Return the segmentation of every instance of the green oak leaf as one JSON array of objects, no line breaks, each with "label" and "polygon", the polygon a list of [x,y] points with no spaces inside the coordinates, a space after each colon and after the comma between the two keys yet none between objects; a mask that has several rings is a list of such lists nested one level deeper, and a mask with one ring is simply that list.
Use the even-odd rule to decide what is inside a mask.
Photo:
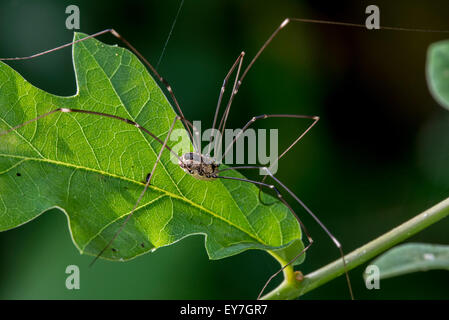
[{"label": "green oak leaf", "polygon": [[[103,249],[130,212],[143,189],[145,177],[151,170],[162,145],[133,126],[116,120],[87,114],[55,113],[0,138],[0,232],[17,227],[56,207],[66,214],[74,243],[81,253],[96,255]],[[230,180],[200,181],[184,173],[182,169],[171,161],[169,152],[164,152],[149,189],[132,218],[102,258],[114,260],[127,260],[160,247],[169,245],[189,235],[204,234],[207,254],[212,259],[224,258],[249,249],[271,250],[288,247],[291,243],[302,249],[301,231],[297,222],[287,208],[279,201],[270,206],[262,205],[258,199],[258,188],[249,183]],[[165,95],[137,57],[124,48],[106,45],[95,39],[89,39],[73,45],[73,59],[78,89],[76,95],[68,97],[55,96],[36,88],[6,64],[0,62],[0,132],[57,108],[75,108],[107,113],[134,120],[164,140],[175,115]],[[229,176],[242,177],[238,172],[226,171]],[[84,38],[86,34],[76,33],[74,40]],[[183,129],[183,124],[177,121],[175,128]],[[288,249],[284,255],[293,258],[292,253]],[[304,255],[296,263],[303,262]]]},{"label": "green oak leaf", "polygon": [[427,80],[430,91],[437,102],[447,109],[449,109],[449,40],[445,40],[439,42],[433,43],[428,50],[426,66]]},{"label": "green oak leaf", "polygon": [[409,243],[397,246],[391,249],[376,259],[370,264],[375,265],[379,268],[381,279],[389,278],[415,272],[441,269],[445,270],[449,270],[449,246],[445,245],[437,245],[418,243]]}]

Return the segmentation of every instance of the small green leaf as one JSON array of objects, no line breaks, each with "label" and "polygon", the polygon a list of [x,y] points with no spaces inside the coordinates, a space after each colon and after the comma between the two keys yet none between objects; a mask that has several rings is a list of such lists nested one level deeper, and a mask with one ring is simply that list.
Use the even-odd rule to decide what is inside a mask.
[{"label": "small green leaf", "polygon": [[427,80],[430,91],[438,103],[439,102],[445,108],[449,109],[449,39],[432,44],[428,50],[426,67],[427,73]]},{"label": "small green leaf", "polygon": [[380,271],[380,278],[383,279],[420,271],[436,270],[437,269],[449,270],[449,246],[445,245],[436,245],[417,243],[408,243],[395,247],[383,254],[378,258],[374,260],[371,264],[377,266]]},{"label": "small green leaf", "polygon": [[[152,168],[161,146],[158,142],[135,127],[116,120],[87,114],[55,113],[0,138],[0,232],[17,227],[56,207],[66,214],[73,241],[81,253],[96,255],[103,249],[130,212],[143,188],[145,178]],[[160,247],[169,245],[189,235],[200,234],[205,235],[205,246],[210,259],[220,259],[251,249],[269,250],[283,248],[301,239],[301,231],[297,222],[286,206],[274,199],[275,205],[265,206],[258,201],[258,187],[248,183],[230,180],[200,181],[185,173],[178,165],[173,163],[168,152],[164,152],[149,189],[132,218],[109,249],[102,257],[114,260],[127,260]],[[175,115],[174,111],[163,92],[136,56],[124,48],[106,45],[94,38],[74,44],[73,55],[78,91],[75,95],[68,97],[56,96],[36,88],[6,64],[0,62],[0,132],[57,108],[74,108],[113,114],[138,122],[164,141]],[[226,171],[229,176],[244,177],[236,172]],[[75,40],[83,38],[85,34],[75,33]],[[175,127],[185,130],[183,126],[179,121]]]}]

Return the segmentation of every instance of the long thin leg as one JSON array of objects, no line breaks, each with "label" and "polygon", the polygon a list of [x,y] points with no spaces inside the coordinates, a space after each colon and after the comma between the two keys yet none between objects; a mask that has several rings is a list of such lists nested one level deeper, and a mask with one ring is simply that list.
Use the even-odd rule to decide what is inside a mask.
[{"label": "long thin leg", "polygon": [[[239,132],[230,145],[229,145],[218,163],[220,163],[225,156],[231,149],[236,142],[241,136],[248,127],[258,120],[262,119],[273,118],[289,118],[310,119],[314,121],[293,141],[293,143],[288,146],[275,161],[271,166],[275,165],[291,148],[303,138],[320,119],[318,116],[296,115],[278,114],[268,115],[264,114],[264,115],[257,116],[250,119],[240,132]],[[259,186],[259,201],[266,205],[270,205],[262,200],[261,193],[261,186]],[[264,182],[267,176],[265,175],[261,181]]]},{"label": "long thin leg", "polygon": [[[73,45],[74,44],[93,38],[95,38],[99,36],[107,33],[111,33],[115,37],[124,43],[133,53],[137,55],[142,62],[149,68],[158,79],[166,88],[169,93],[182,120],[192,140],[193,145],[195,146],[195,140],[191,131],[185,120],[183,113],[179,104],[169,83],[165,80],[142,54],[123,37],[119,33],[113,29],[105,29],[105,30],[98,32],[81,39],[70,42],[52,49],[48,50],[28,56],[24,57],[4,58],[0,58],[0,61],[6,61],[25,60],[34,58],[56,51]],[[197,148],[197,152],[199,152]]]},{"label": "long thin leg", "polygon": [[281,30],[289,23],[290,19],[286,18],[281,24],[272,34],[265,42],[262,46],[248,65],[242,74],[241,78],[239,80],[239,87],[236,89],[238,90],[243,80],[246,76],[248,72],[251,68],[255,62],[268,45],[270,44],[280,31]]},{"label": "long thin leg", "polygon": [[266,187],[271,189],[275,191],[279,199],[290,211],[294,216],[304,231],[308,240],[308,244],[303,248],[299,254],[298,254],[290,261],[270,277],[265,284],[259,293],[257,299],[259,300],[263,293],[265,289],[271,281],[273,279],[289,265],[295,261],[307,251],[312,244],[313,240],[305,226],[291,207],[286,201],[283,197],[279,190],[273,185],[257,181],[246,179],[231,177],[221,176],[217,176],[217,178],[235,180],[252,183],[262,187]]},{"label": "long thin leg", "polygon": [[[282,29],[289,23],[291,19],[286,18],[281,24],[272,34],[266,41],[259,50],[254,57],[250,62],[243,72],[241,76],[236,83],[234,88],[223,118],[222,117],[223,125],[224,129],[229,112],[230,107],[236,94],[237,94],[242,83],[248,72],[254,64],[255,62],[261,54],[277,35],[280,31]],[[305,133],[320,119],[317,117],[308,117],[316,121],[307,129]],[[253,118],[251,123],[248,124],[248,126],[253,122],[259,119],[264,118],[265,115]],[[220,163],[224,156],[229,150],[229,146],[227,150],[223,155],[218,163]],[[279,158],[283,156],[288,150],[286,150]],[[288,148],[290,148],[298,141],[296,141]],[[302,137],[297,140],[299,141]],[[235,141],[231,145],[232,145]]]},{"label": "long thin leg", "polygon": [[[219,162],[220,163],[225,156],[231,149],[232,147],[241,136],[248,127],[258,120],[270,118],[289,118],[306,119],[310,119],[314,121],[294,140],[292,144],[291,144],[282,152],[271,166],[275,165],[288,151],[292,149],[294,145],[298,143],[312,128],[318,122],[320,118],[318,116],[298,115],[278,114],[268,115],[264,114],[264,115],[257,116],[250,119],[240,132],[237,135],[232,142],[227,148],[225,152]],[[264,203],[261,197],[261,188],[259,185],[259,200],[266,205],[269,205],[266,203]],[[267,176],[265,175],[261,181],[264,182]]]},{"label": "long thin leg", "polygon": [[[233,87],[231,95],[228,102],[227,106],[220,122],[219,129],[219,131],[224,132],[226,122],[232,102],[235,96],[238,83],[238,77],[239,77],[242,64],[243,60],[243,55],[241,60],[240,58],[240,60],[239,65],[237,71]],[[244,55],[244,52],[241,53]]]},{"label": "long thin leg", "polygon": [[[228,72],[223,82],[220,92],[214,117],[212,128],[212,133],[215,128],[218,116],[219,110],[221,106],[222,99],[225,91],[226,86],[230,76],[233,72],[237,65],[246,53],[242,52],[236,60]],[[210,144],[209,147],[208,153],[209,155],[211,150],[210,148]],[[212,139],[212,135],[209,141],[210,143]]]},{"label": "long thin leg", "polygon": [[[116,119],[136,127],[149,135],[161,144],[164,145],[163,141],[150,131],[143,127],[137,123],[131,120],[114,115],[98,112],[93,111],[76,109],[61,108],[56,109],[29,120],[25,122],[0,133],[0,137],[23,127],[31,123],[39,120],[46,117],[58,112],[67,113],[76,113],[91,114],[109,118]],[[178,154],[173,151],[167,144],[166,147],[173,155],[177,157],[178,160],[182,161]],[[177,118],[181,118],[178,115]]]},{"label": "long thin leg", "polygon": [[[246,68],[243,73],[240,79],[240,83],[241,83],[255,62],[268,45],[270,44],[280,31],[292,21],[293,22],[309,23],[322,24],[352,27],[367,29],[365,24],[346,23],[344,22],[338,22],[323,20],[308,19],[296,18],[286,18],[272,34],[266,41]],[[384,30],[399,31],[417,32],[438,33],[449,33],[449,30],[435,30],[427,29],[405,28],[384,26],[380,26],[380,29]]]},{"label": "long thin leg", "polygon": [[270,118],[289,118],[306,119],[310,119],[314,121],[309,125],[305,131],[301,133],[299,137],[285,150],[281,154],[276,161],[276,162],[286,154],[295,144],[301,140],[319,120],[320,118],[317,116],[300,115],[284,114],[264,114],[252,118],[248,121],[239,133],[238,133],[229,146],[228,146],[218,162],[219,164],[222,160],[231,149],[236,142],[241,136],[244,132],[249,127],[258,120]]},{"label": "long thin leg", "polygon": [[146,192],[149,186],[152,179],[157,166],[160,161],[161,155],[165,148],[168,148],[167,143],[170,136],[173,130],[175,124],[177,120],[181,120],[180,116],[176,116],[172,123],[169,131],[163,143],[161,150],[160,150],[155,163],[153,166],[151,173],[147,177],[147,181],[144,188],[139,197],[136,203],[133,208],[120,227],[115,233],[108,243],[98,254],[88,266],[92,266],[97,260],[111,245],[124,228],[134,213]]},{"label": "long thin leg", "polygon": [[[241,59],[240,59],[233,87],[227,106],[224,112],[219,126],[218,131],[222,133],[222,137],[223,136],[225,128],[226,121],[228,117],[230,108],[232,104],[232,102],[237,92],[236,90],[238,82],[238,77],[239,77],[242,64],[243,60],[243,55]],[[219,141],[220,145],[220,150],[222,141],[221,140]]]},{"label": "long thin leg", "polygon": [[[265,42],[247,66],[243,72],[238,82],[235,90],[232,95],[236,95],[245,77],[256,61],[262,53],[278,34],[279,32],[291,22],[311,23],[342,26],[349,27],[361,28],[366,29],[366,24],[360,24],[340,22],[336,22],[332,21],[311,19],[293,18],[286,18],[275,30],[271,35]],[[397,31],[417,32],[432,33],[449,33],[449,30],[436,30],[428,29],[406,28],[384,26],[380,26],[380,29],[384,30]]]},{"label": "long thin leg", "polygon": [[[223,124],[223,132],[225,127],[226,121],[228,117],[229,111],[235,96],[238,92],[244,78],[254,63],[260,55],[265,49],[268,45],[279,32],[288,22],[285,22],[289,19],[286,19],[275,31],[268,39],[261,48],[260,48],[255,57],[254,57],[246,68],[241,77],[238,79],[239,74],[237,74],[236,81],[232,92],[226,109],[222,118],[220,125],[220,128]],[[240,67],[239,70],[240,72]]]},{"label": "long thin leg", "polygon": [[[312,124],[311,124],[307,127],[305,131],[304,131],[282,152],[271,166],[272,166],[278,162],[285,154],[293,148],[293,146],[297,144],[311,129],[318,122],[320,118],[317,116],[304,116],[306,117],[313,120]],[[261,189],[259,186],[259,200],[266,205],[270,205],[268,204],[263,202],[262,198],[261,197]],[[265,174],[261,181],[264,182],[268,176],[266,175]]]},{"label": "long thin leg", "polygon": [[[343,251],[340,243],[337,239],[326,227],[316,215],[288,188],[278,179],[271,173],[269,169],[265,167],[255,166],[239,166],[237,167],[231,167],[223,169],[218,171],[218,173],[223,172],[228,170],[251,169],[261,169],[265,170],[270,177],[296,200],[306,211],[320,226],[334,243],[338,249],[340,253],[342,260],[349,290],[351,299],[354,299],[352,288]],[[295,261],[303,252],[302,252],[283,267],[279,271],[269,278],[262,290],[264,290],[271,280],[278,274],[286,267]],[[266,184],[262,182],[255,181],[244,179],[229,177],[225,177],[219,176],[220,178],[229,179],[240,180],[250,182],[261,186],[265,186]],[[299,218],[289,205],[286,205],[300,224],[302,228],[303,226]],[[271,189],[275,190],[277,192],[274,186],[269,185]],[[262,292],[258,295],[261,296]],[[281,198],[278,193],[278,197]],[[285,204],[284,199],[283,203]],[[309,243],[310,245],[310,238]]]}]

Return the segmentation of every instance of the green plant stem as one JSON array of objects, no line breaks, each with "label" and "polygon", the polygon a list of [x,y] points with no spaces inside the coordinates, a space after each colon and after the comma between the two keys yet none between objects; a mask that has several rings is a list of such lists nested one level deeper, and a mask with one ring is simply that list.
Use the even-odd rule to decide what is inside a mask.
[{"label": "green plant stem", "polygon": [[[292,265],[289,265],[283,269],[284,281],[276,288],[280,290],[278,290],[274,293],[275,295],[274,299],[279,300],[288,300],[296,298],[296,296],[291,296],[296,292],[299,287],[300,282],[296,281],[296,275],[294,269]],[[268,251],[268,253],[272,255],[283,267],[285,265],[289,262],[284,260],[278,255],[277,255],[275,251]]]},{"label": "green plant stem", "polygon": [[[449,215],[449,197],[441,202],[397,227],[345,256],[345,259],[348,271],[362,264],[388,249],[410,237],[438,221]],[[299,281],[295,279],[293,268],[290,270],[284,270],[284,281],[276,288],[261,298],[265,300],[294,299],[324,284],[341,275],[345,272],[342,261],[343,260],[339,259],[305,276],[303,280]],[[278,259],[281,264],[284,262]]]}]

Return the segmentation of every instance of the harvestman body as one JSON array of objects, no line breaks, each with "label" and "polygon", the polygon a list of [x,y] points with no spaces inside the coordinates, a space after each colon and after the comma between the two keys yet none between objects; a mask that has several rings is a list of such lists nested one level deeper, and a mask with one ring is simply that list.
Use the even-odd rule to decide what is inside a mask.
[{"label": "harvestman body", "polygon": [[[323,229],[332,240],[340,252],[351,298],[354,299],[342,247],[338,241],[311,210],[288,188],[272,174],[268,168],[257,166],[247,166],[229,167],[219,170],[221,161],[246,129],[256,121],[269,118],[285,118],[308,119],[313,121],[277,159],[276,163],[318,122],[319,117],[315,116],[280,114],[266,114],[254,117],[246,124],[225,151],[221,158],[217,159],[201,154],[199,146],[195,142],[193,131],[197,135],[196,128],[184,116],[172,89],[166,80],[162,78],[156,70],[129,42],[113,29],[107,29],[86,37],[49,50],[26,57],[10,58],[4,58],[0,60],[22,60],[34,58],[72,45],[79,42],[104,34],[110,33],[120,40],[138,56],[160,81],[165,85],[178,112],[164,141],[134,121],[110,114],[86,110],[62,108],[56,109],[13,127],[4,132],[0,133],[0,137],[31,123],[55,113],[82,113],[111,118],[130,124],[143,131],[163,145],[151,170],[147,177],[145,186],[131,212],[106,246],[93,261],[92,264],[108,249],[134,213],[149,186],[164,149],[168,150],[177,158],[180,168],[190,175],[197,179],[202,180],[231,179],[251,183],[259,186],[259,199],[263,203],[260,197],[260,191],[262,187],[271,189],[276,193],[279,199],[291,212],[306,235],[308,243],[303,250],[268,279],[258,296],[260,298],[265,289],[272,279],[307,251],[314,241],[296,213],[283,197],[281,193],[275,185],[264,183],[268,175],[285,191],[300,204]],[[225,89],[231,75],[237,67],[237,70],[232,92],[218,127],[218,132],[224,132],[227,119],[232,102],[240,87],[244,78],[257,59],[277,34],[291,21],[349,25],[340,23],[302,19],[285,19],[265,42],[240,76],[241,67],[245,53],[243,51],[234,63],[224,79],[220,92],[213,123],[212,130],[217,124],[217,119]],[[190,152],[180,156],[173,151],[167,144],[169,138],[177,121],[182,121],[190,136],[195,152]],[[221,176],[220,173],[229,170],[237,170],[240,169],[253,169],[264,170],[266,174],[261,181],[257,181],[233,177]]]},{"label": "harvestman body", "polygon": [[191,152],[183,155],[178,163],[181,168],[187,173],[200,180],[213,180],[218,178],[219,166],[214,159],[198,153]]}]

